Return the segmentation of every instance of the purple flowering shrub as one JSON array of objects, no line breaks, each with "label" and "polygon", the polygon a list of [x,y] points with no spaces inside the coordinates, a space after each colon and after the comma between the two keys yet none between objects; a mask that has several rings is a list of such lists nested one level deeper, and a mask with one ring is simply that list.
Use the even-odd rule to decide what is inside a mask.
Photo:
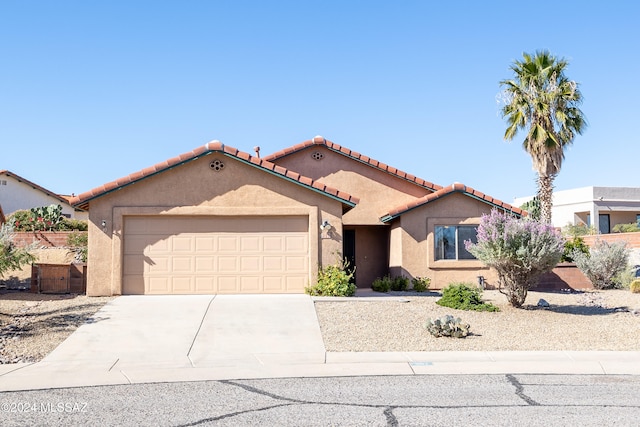
[{"label": "purple flowering shrub", "polygon": [[488,215],[483,215],[478,228],[478,242],[465,241],[465,246],[467,250],[486,265],[495,269],[498,275],[498,288],[500,292],[506,295],[510,304],[515,307],[519,307],[523,305],[530,287],[536,284],[540,275],[549,271],[558,264],[564,252],[564,239],[559,231],[555,230],[551,225],[542,223],[529,219],[519,219],[513,216],[502,213],[495,209]]}]

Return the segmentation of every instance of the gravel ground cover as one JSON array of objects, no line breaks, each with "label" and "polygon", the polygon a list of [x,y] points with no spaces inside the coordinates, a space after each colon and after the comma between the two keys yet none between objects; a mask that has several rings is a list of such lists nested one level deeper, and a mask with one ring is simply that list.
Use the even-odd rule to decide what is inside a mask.
[{"label": "gravel ground cover", "polygon": [[[434,292],[419,294],[401,293],[389,294],[399,297],[395,300],[380,298],[338,300],[324,299],[315,302],[326,349],[333,352],[394,351],[489,351],[548,350],[640,350],[640,294],[634,294],[626,290],[608,290],[570,293],[530,292],[522,309],[512,308],[506,301],[506,297],[497,291],[485,291],[482,299],[499,307],[501,312],[480,312],[456,310],[436,305],[441,294]],[[463,339],[445,337],[435,338],[428,333],[424,326],[428,318],[440,317],[447,314],[461,318],[463,322],[470,324],[471,335]],[[536,305],[541,298],[549,302],[549,307],[545,308]]]},{"label": "gravel ground cover", "polygon": [[82,295],[59,295],[37,294],[22,292],[1,291],[0,296],[0,364],[39,361],[49,353],[112,298],[108,297],[89,297]]},{"label": "gravel ground cover", "polygon": [[[375,294],[370,298],[357,297],[344,299],[320,298],[315,305],[326,349],[333,352],[359,351],[481,351],[534,350],[640,350],[640,294],[633,294],[626,290],[610,290],[573,293],[552,293],[530,292],[523,309],[516,309],[508,305],[504,296],[495,291],[485,291],[482,299],[500,307],[501,312],[476,312],[456,310],[436,305],[440,295],[436,292]],[[82,295],[50,295],[3,291],[0,295],[0,363],[35,362],[43,358],[113,297],[89,297]],[[463,339],[433,337],[423,328],[427,318],[439,317],[450,313],[471,325],[471,335]],[[537,302],[541,297],[550,304],[547,308],[538,307]]]}]

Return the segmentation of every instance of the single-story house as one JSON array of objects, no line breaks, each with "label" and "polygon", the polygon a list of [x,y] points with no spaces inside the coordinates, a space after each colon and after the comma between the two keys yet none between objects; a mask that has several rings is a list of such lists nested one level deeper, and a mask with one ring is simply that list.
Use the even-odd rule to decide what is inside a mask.
[{"label": "single-story house", "polygon": [[7,216],[18,210],[28,210],[53,204],[62,206],[62,215],[68,218],[84,220],[88,219],[88,213],[81,209],[75,208],[71,205],[68,197],[57,194],[14,173],[7,170],[0,170],[0,204],[4,210],[4,214]]},{"label": "single-story house", "polygon": [[520,216],[523,211],[459,183],[443,187],[406,173],[318,136],[263,158],[243,152],[216,141],[76,196],[71,202],[77,208],[90,211],[87,295],[151,294],[284,293],[303,293],[304,287],[314,283],[319,267],[333,264],[345,257],[355,269],[357,287],[368,288],[374,279],[388,274],[431,278],[433,287],[442,288],[452,281],[477,281],[481,275],[490,283],[496,276],[464,249],[464,240],[474,239],[481,216],[495,208]]},{"label": "single-story house", "polygon": [[[567,225],[579,225],[594,226],[600,234],[610,234],[616,225],[633,223],[640,224],[640,187],[606,187],[590,186],[568,190],[554,191],[552,204],[552,222],[555,227],[561,228]],[[520,206],[531,200],[533,196],[515,198],[513,205]]]}]

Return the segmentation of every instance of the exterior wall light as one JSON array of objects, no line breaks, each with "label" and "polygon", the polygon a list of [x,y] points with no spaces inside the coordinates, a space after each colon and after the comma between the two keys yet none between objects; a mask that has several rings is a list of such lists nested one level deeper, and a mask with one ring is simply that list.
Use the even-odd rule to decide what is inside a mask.
[{"label": "exterior wall light", "polygon": [[333,227],[332,226],[329,222],[328,220],[324,220],[320,226],[321,231],[329,232]]},{"label": "exterior wall light", "polygon": [[103,219],[101,222],[101,227],[102,225],[103,230],[105,230],[107,226],[107,224],[106,220]]}]

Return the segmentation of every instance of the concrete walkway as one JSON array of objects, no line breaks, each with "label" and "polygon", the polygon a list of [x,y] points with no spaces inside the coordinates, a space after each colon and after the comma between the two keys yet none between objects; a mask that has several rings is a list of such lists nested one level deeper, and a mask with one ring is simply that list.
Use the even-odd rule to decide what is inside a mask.
[{"label": "concrete walkway", "polygon": [[0,365],[0,391],[38,389],[114,384],[260,378],[375,375],[470,374],[625,374],[640,375],[640,352],[429,352],[333,353],[325,351],[312,299],[306,295],[211,295],[205,296],[129,296],[116,298],[96,313],[92,322],[83,325],[41,362],[32,364]]}]

